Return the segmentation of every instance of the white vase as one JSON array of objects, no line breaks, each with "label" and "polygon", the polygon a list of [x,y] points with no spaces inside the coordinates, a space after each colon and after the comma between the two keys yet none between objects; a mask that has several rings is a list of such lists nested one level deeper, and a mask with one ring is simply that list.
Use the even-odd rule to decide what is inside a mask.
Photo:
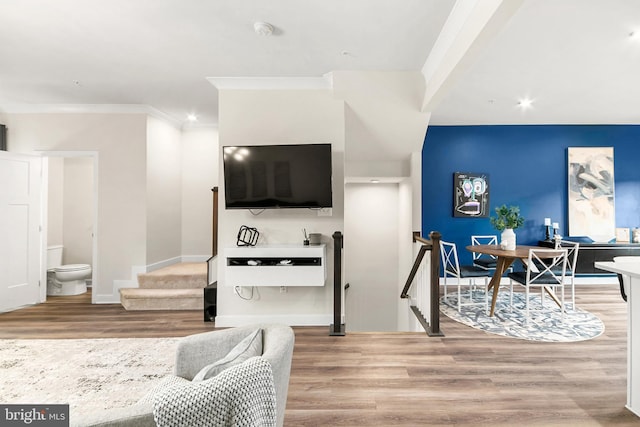
[{"label": "white vase", "polygon": [[504,249],[509,250],[515,250],[516,246],[516,236],[514,230],[510,228],[508,228],[501,232],[501,242],[500,246]]}]

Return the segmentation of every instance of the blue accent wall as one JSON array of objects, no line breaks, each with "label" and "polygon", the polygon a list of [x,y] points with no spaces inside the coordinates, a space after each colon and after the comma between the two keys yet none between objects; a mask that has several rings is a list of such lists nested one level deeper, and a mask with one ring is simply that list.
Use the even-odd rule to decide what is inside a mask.
[{"label": "blue accent wall", "polygon": [[519,206],[526,220],[524,226],[516,230],[518,244],[536,244],[545,237],[544,218],[548,217],[559,224],[559,233],[564,236],[568,235],[567,214],[567,147],[614,147],[614,164],[616,227],[640,227],[640,125],[505,125],[501,126],[428,126],[422,153],[422,232],[425,236],[434,229],[442,233],[443,239],[457,243],[461,264],[471,263],[471,253],[463,249],[470,243],[470,236],[474,234],[500,234],[490,225],[489,218],[453,218],[453,172],[487,173],[489,177],[490,203],[490,214],[493,215],[495,207],[503,204]]}]

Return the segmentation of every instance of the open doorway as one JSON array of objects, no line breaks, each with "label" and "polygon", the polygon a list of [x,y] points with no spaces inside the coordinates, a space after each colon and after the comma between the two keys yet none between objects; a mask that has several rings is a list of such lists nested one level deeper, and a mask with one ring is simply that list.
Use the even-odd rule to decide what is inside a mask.
[{"label": "open doorway", "polygon": [[[44,154],[48,158],[45,179],[46,196],[45,211],[46,225],[45,244],[43,250],[43,266],[45,270],[51,266],[51,261],[57,258],[57,262],[65,266],[90,266],[89,279],[86,284],[88,288],[95,286],[98,268],[97,245],[97,153],[89,152],[48,152]],[[47,294],[54,295],[56,289],[49,276],[47,285],[41,288],[42,299],[46,300]],[[95,302],[95,294],[92,292],[92,302]],[[58,251],[62,252],[61,261]]]}]

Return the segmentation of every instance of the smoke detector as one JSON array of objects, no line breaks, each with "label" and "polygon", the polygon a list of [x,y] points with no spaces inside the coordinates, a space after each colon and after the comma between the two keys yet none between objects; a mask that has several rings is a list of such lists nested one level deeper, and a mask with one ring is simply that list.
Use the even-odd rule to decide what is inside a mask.
[{"label": "smoke detector", "polygon": [[268,36],[272,34],[274,30],[274,28],[271,24],[264,22],[255,22],[254,25],[254,29],[257,34],[263,36]]}]

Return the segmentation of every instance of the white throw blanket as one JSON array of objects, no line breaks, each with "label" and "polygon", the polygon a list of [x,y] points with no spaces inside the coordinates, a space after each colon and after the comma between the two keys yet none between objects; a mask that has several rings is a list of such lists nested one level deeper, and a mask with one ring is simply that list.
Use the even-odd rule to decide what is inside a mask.
[{"label": "white throw blanket", "polygon": [[253,357],[242,363],[227,369],[211,379],[199,382],[180,382],[171,384],[153,396],[153,412],[155,421],[158,427],[234,426],[241,427],[269,427],[276,426],[276,399],[273,375],[270,363],[261,357]]}]

